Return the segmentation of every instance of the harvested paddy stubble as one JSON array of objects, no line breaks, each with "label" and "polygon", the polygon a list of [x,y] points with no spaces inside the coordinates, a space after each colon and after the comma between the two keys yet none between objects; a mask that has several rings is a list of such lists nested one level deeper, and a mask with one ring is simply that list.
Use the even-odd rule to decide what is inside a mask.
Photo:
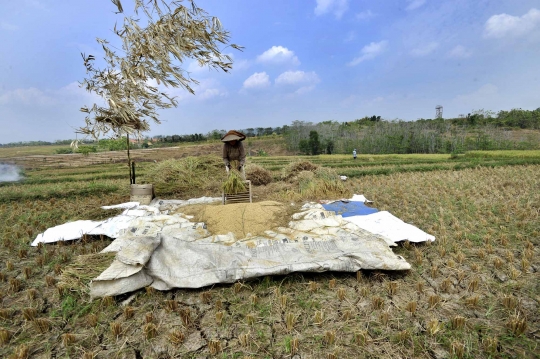
[{"label": "harvested paddy stubble", "polygon": [[[222,343],[220,357],[287,358],[297,355],[303,358],[380,358],[395,357],[418,358],[537,358],[539,333],[540,203],[540,165],[526,165],[424,172],[369,175],[343,183],[374,201],[378,210],[388,210],[398,217],[436,235],[436,243],[400,245],[393,250],[414,265],[408,274],[362,271],[358,275],[331,273],[272,276],[234,285],[221,285],[199,290],[156,291],[151,287],[137,293],[130,303],[132,315],[126,316],[121,302],[126,297],[90,302],[77,291],[63,290],[61,294],[56,287],[60,271],[74,262],[77,255],[100,250],[111,242],[104,240],[29,248],[28,243],[39,233],[52,226],[79,219],[106,219],[112,212],[100,210],[100,206],[127,201],[129,193],[125,181],[114,180],[119,189],[107,197],[100,194],[57,198],[51,195],[51,182],[33,186],[15,184],[5,187],[0,197],[25,186],[25,191],[18,201],[0,203],[0,278],[1,296],[0,317],[0,357],[7,358],[23,354],[38,358],[105,358],[210,357],[209,341]],[[278,181],[254,190],[259,199],[279,198],[291,210],[290,202],[303,200],[296,184]],[[65,347],[61,336],[68,332],[76,336],[76,343]],[[112,336],[110,323],[120,323],[120,337]],[[330,160],[346,169],[349,163],[333,155]],[[37,309],[35,321],[28,321],[24,316],[33,314],[27,308]],[[49,177],[65,174],[68,169],[55,169]],[[20,284],[19,291],[10,291],[11,280]],[[402,160],[423,155],[395,156]],[[152,325],[144,329],[149,322],[157,326],[157,333],[152,332]],[[28,279],[24,274],[27,267],[33,268]],[[224,312],[221,321],[217,323],[217,312]],[[30,178],[44,171],[29,171]],[[169,304],[171,300],[177,301],[178,310]],[[387,155],[389,166],[396,166]],[[395,291],[390,282],[399,283]],[[62,261],[65,253],[73,254]]]},{"label": "harvested paddy stubble", "polygon": [[81,293],[86,293],[88,284],[91,280],[100,275],[103,271],[109,267],[115,256],[115,253],[92,253],[94,254],[81,255],[77,256],[74,262],[62,270],[58,287],[63,287],[67,289]]}]

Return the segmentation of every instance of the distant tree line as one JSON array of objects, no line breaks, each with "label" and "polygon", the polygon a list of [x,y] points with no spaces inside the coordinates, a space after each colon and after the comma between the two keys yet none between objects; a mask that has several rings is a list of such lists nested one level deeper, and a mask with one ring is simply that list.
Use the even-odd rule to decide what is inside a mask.
[{"label": "distant tree line", "polygon": [[[165,136],[161,135],[153,137],[160,142],[168,143],[191,142],[195,142],[211,140],[219,140],[225,135],[227,131],[222,129],[221,130],[215,129],[205,134],[172,135]],[[280,135],[284,133],[287,130],[288,126],[281,127],[268,127],[264,128],[260,127],[256,128],[236,129],[238,131],[242,132],[248,137],[257,137],[273,135],[273,134]]]},{"label": "distant tree line", "polygon": [[[13,142],[4,144],[0,144],[0,148],[3,147],[12,147],[33,146],[38,146],[59,145],[70,145],[72,141],[74,140],[70,139],[68,140],[57,140],[52,142],[44,141],[27,141]],[[83,143],[91,143],[94,141],[92,140],[84,140],[79,142]]]},{"label": "distant tree line", "polygon": [[379,116],[366,117],[349,122],[326,121],[319,123],[296,121],[284,131],[284,137],[289,150],[305,154],[351,153],[354,148],[360,153],[378,154],[401,153],[451,153],[476,150],[529,149],[538,147],[538,139],[531,135],[516,139],[511,130],[517,128],[540,129],[540,108],[532,111],[517,109],[509,111],[500,111],[496,116],[493,112],[481,110],[452,119],[420,119],[416,121],[404,121],[400,120],[386,121]]},{"label": "distant tree line", "polygon": [[196,134],[180,135],[173,135],[161,136],[163,135],[153,137],[154,140],[157,140],[157,142],[170,143],[193,142],[207,141],[207,136],[200,134],[194,133]]},{"label": "distant tree line", "polygon": [[[533,148],[538,145],[532,136],[517,139],[513,138],[512,129],[540,130],[540,108],[531,111],[519,109],[495,112],[480,110],[456,118],[444,119],[418,119],[417,121],[385,120],[375,115],[346,122],[326,121],[318,123],[295,121],[291,124],[278,127],[263,127],[236,129],[250,137],[257,137],[273,135],[283,135],[289,150],[305,154],[338,153],[350,153],[355,147],[359,153],[447,153],[478,149],[518,149]],[[215,129],[205,134],[200,133],[179,135],[159,135],[152,138],[146,137],[132,147],[167,146],[176,143],[218,140],[228,131]],[[125,139],[104,139],[96,143],[91,140],[84,140],[79,142],[93,146],[100,150],[125,150],[127,147]],[[39,141],[19,142],[0,144],[1,147],[56,145],[69,145],[73,140],[58,140],[53,142]]]}]

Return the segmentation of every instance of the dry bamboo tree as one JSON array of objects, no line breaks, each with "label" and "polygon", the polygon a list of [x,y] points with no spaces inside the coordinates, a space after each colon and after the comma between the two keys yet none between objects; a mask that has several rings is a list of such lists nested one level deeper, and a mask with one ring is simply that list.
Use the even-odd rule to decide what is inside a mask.
[{"label": "dry bamboo tree", "polygon": [[[141,19],[125,16],[123,24],[119,29],[115,25],[114,32],[120,39],[122,43],[121,49],[117,49],[104,39],[97,39],[104,51],[105,68],[98,68],[95,64],[95,56],[82,54],[87,76],[81,84],[87,91],[99,95],[106,104],[102,106],[95,104],[91,107],[83,106],[80,111],[87,113],[85,126],[78,129],[79,133],[90,135],[96,139],[101,135],[109,134],[115,137],[132,133],[139,134],[150,129],[150,121],[160,123],[157,110],[177,106],[175,99],[160,89],[160,85],[176,88],[180,87],[194,94],[193,85],[199,84],[181,67],[186,59],[195,59],[199,65],[226,72],[232,68],[232,58],[221,52],[228,46],[241,51],[241,46],[229,43],[229,34],[222,26],[218,18],[210,16],[191,0],[168,1],[162,0],[135,0],[135,15],[142,14]],[[124,13],[120,0],[111,0],[120,13]]]},{"label": "dry bamboo tree", "polygon": [[[243,48],[234,44],[229,44],[229,34],[222,26],[218,18],[210,16],[191,0],[166,1],[162,0],[135,0],[135,15],[142,14],[144,25],[141,25],[141,20],[133,17],[125,17],[121,28],[114,27],[114,32],[120,39],[122,44],[121,49],[116,49],[105,39],[97,39],[104,51],[105,68],[100,68],[95,65],[95,56],[82,54],[87,76],[80,84],[89,92],[96,94],[104,100],[105,106],[95,104],[91,107],[83,106],[80,111],[87,113],[84,127],[79,128],[77,132],[97,139],[102,135],[109,134],[116,138],[126,134],[128,162],[131,184],[136,183],[129,152],[129,134],[139,134],[150,129],[149,120],[159,124],[158,110],[177,106],[177,101],[165,92],[160,89],[160,85],[176,88],[180,87],[195,95],[192,86],[198,84],[181,66],[186,59],[196,59],[199,65],[226,72],[232,68],[232,58],[221,51],[228,46],[238,50]],[[120,0],[111,0],[120,13],[124,13]],[[71,144],[77,148],[77,142]]]}]

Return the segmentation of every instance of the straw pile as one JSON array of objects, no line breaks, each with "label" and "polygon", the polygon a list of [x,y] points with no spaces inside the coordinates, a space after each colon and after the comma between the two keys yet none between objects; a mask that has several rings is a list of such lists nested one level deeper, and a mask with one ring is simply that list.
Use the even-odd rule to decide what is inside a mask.
[{"label": "straw pile", "polygon": [[344,185],[336,171],[332,169],[321,167],[312,172],[308,171],[303,171],[297,174],[294,178],[298,185],[299,191],[303,198],[310,199],[332,199],[345,197],[349,197],[353,194]]},{"label": "straw pile", "polygon": [[262,185],[266,185],[272,182],[272,176],[271,172],[263,167],[258,165],[250,164],[246,169],[246,178],[251,181],[252,184],[256,186]]},{"label": "straw pile", "polygon": [[205,191],[219,189],[219,184],[225,175],[223,163],[219,157],[215,156],[200,156],[198,157],[186,157],[179,160],[175,159],[166,160],[158,163],[149,169],[144,177],[145,181],[153,184],[159,195],[178,195],[189,196],[201,194]]},{"label": "straw pile", "polygon": [[68,265],[62,272],[58,285],[66,288],[71,291],[75,291],[82,294],[87,292],[89,282],[100,274],[111,265],[115,257],[116,253],[109,253],[96,253],[85,255],[79,255],[72,264]]},{"label": "straw pile", "polygon": [[295,162],[291,162],[282,170],[282,174],[281,176],[283,180],[289,181],[296,182],[295,178],[300,172],[307,171],[313,172],[319,168],[319,166],[308,161],[299,161]]}]

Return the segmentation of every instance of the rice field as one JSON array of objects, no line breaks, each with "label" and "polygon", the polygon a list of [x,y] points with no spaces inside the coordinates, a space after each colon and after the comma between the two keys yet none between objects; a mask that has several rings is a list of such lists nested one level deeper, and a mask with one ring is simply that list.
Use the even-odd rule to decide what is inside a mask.
[{"label": "rice field", "polygon": [[[540,339],[540,151],[470,152],[453,158],[449,155],[360,155],[355,162],[351,156],[252,157],[247,160],[271,171],[274,181],[268,185],[254,187],[255,200],[273,199],[301,202],[305,199],[293,184],[284,182],[283,170],[291,162],[306,160],[350,177],[342,185],[351,193],[364,194],[380,210],[385,210],[437,237],[433,244],[404,243],[393,250],[408,260],[413,269],[408,272],[361,271],[357,273],[327,273],[264,277],[257,280],[196,290],[175,290],[161,292],[148,288],[130,295],[90,300],[85,287],[93,273],[103,266],[103,258],[97,253],[111,242],[107,237],[86,237],[74,242],[33,248],[28,245],[37,234],[52,226],[79,219],[104,219],[118,212],[101,210],[100,206],[129,201],[129,183],[127,166],[115,164],[54,168],[47,167],[28,169],[22,182],[0,184],[0,357],[5,358],[435,358],[537,358]],[[220,186],[209,186],[204,189],[176,193],[174,199],[203,195],[220,196]],[[157,163],[141,163],[136,170],[142,181]]]}]

